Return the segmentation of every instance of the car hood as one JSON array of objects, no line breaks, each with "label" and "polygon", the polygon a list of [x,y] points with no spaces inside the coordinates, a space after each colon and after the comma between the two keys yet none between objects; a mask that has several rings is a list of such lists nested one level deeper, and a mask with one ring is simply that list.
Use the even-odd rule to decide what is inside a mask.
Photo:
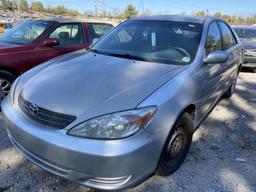
[{"label": "car hood", "polygon": [[21,45],[13,44],[5,43],[0,41],[0,54],[4,54],[4,53],[8,54],[14,52],[23,51],[28,50],[30,46],[26,45]]},{"label": "car hood", "polygon": [[134,108],[162,85],[186,68],[186,66],[179,66],[139,61],[135,61],[127,59],[90,53],[82,54],[81,52],[76,55],[64,56],[66,58],[56,62],[54,62],[30,77],[23,85],[22,90],[23,97],[30,102],[35,104],[40,107],[56,112],[79,116],[86,113],[87,118],[99,115]]}]

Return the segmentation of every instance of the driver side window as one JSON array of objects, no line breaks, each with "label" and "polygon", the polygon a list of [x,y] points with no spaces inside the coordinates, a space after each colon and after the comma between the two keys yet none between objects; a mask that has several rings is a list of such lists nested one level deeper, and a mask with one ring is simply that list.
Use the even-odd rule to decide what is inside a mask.
[{"label": "driver side window", "polygon": [[220,32],[219,28],[216,22],[213,22],[210,26],[208,32],[208,34],[206,43],[205,48],[206,54],[208,54],[212,52],[212,51],[221,50],[222,50],[222,44]]},{"label": "driver side window", "polygon": [[61,46],[67,46],[76,45],[80,45],[84,43],[83,33],[81,24],[63,24],[53,31],[49,36],[49,38],[55,38],[59,39],[60,45]]}]

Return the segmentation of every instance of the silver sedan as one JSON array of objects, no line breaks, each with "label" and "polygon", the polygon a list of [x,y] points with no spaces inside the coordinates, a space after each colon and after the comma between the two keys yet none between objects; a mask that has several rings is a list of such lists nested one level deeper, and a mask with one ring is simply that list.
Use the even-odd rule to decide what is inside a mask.
[{"label": "silver sedan", "polygon": [[107,190],[119,190],[129,188],[137,185],[156,173],[163,176],[169,175],[177,170],[184,160],[189,150],[193,134],[222,96],[230,97],[234,93],[237,78],[242,61],[242,46],[239,40],[228,24],[215,18],[205,17],[175,16],[151,16],[132,19],[122,23],[102,38],[88,50],[77,51],[44,63],[20,76],[13,85],[9,95],[1,104],[7,131],[10,139],[16,148],[35,164],[52,173],[93,188]]}]

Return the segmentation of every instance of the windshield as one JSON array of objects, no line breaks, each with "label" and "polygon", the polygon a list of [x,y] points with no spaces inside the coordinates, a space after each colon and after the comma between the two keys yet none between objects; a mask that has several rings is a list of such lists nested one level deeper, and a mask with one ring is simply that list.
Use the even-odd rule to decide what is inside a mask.
[{"label": "windshield", "polygon": [[183,65],[191,63],[195,58],[199,45],[201,37],[202,24],[184,22],[160,21],[129,21],[121,24],[110,32],[91,48],[91,51],[103,54],[128,58],[152,62],[166,63]]},{"label": "windshield", "polygon": [[236,28],[234,29],[239,37],[239,38],[243,38],[252,40],[256,40],[256,29],[251,29],[247,28],[249,29],[243,28]]},{"label": "windshield", "polygon": [[52,22],[48,21],[27,21],[19,24],[11,29],[6,33],[2,36],[0,37],[0,41],[13,44],[29,44],[36,40],[43,32],[51,26]]}]

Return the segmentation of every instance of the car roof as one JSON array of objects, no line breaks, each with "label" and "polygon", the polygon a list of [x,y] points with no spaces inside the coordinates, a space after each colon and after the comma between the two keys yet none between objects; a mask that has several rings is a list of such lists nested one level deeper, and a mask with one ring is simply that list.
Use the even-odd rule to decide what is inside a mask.
[{"label": "car roof", "polygon": [[48,18],[46,19],[32,19],[27,21],[50,21],[57,22],[62,24],[63,22],[63,24],[68,23],[92,23],[107,24],[108,24],[112,26],[114,25],[108,22],[100,21],[102,22],[98,21],[88,21],[75,19],[69,18]]},{"label": "car roof", "polygon": [[168,21],[185,22],[202,23],[207,20],[212,20],[217,18],[213,17],[210,17],[206,16],[202,17],[196,16],[192,16],[174,15],[158,15],[154,16],[145,16],[137,17],[129,20],[141,20],[158,21]]},{"label": "car roof", "polygon": [[46,19],[32,19],[32,21],[51,21],[61,23],[65,23],[80,22],[85,22],[83,21],[74,19],[66,18],[48,18]]}]

